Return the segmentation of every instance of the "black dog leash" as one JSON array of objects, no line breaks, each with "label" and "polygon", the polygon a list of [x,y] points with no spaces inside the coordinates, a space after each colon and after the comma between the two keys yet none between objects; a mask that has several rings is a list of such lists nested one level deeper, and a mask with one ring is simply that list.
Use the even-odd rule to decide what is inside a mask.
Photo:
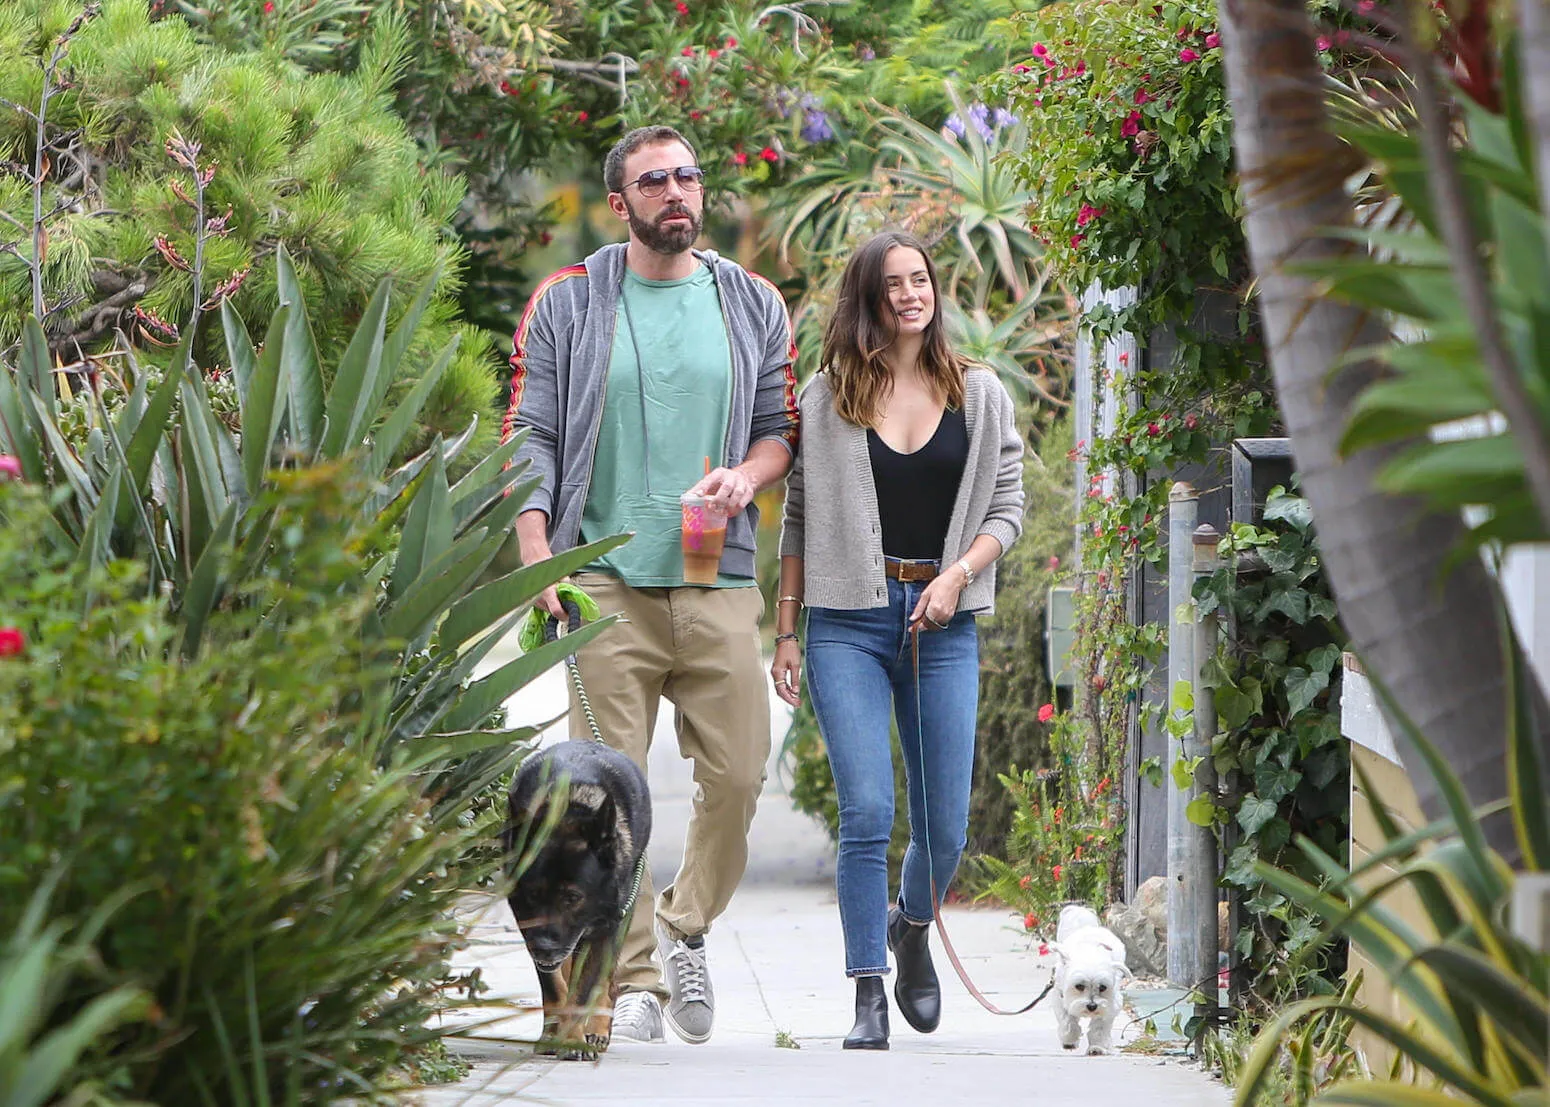
[{"label": "black dog leash", "polygon": [[917,716],[917,747],[921,776],[921,797],[924,820],[923,827],[935,925],[944,949],[955,972],[966,989],[984,1009],[995,1015],[1014,1016],[1028,1012],[1041,1002],[1053,989],[1055,984],[1054,973],[1041,993],[1018,1010],[1005,1010],[998,1007],[983,995],[970,978],[957,955],[947,932],[940,908],[931,852],[928,808],[925,787],[926,765],[924,752],[923,719],[921,708],[920,671],[920,626],[911,629],[912,662]]},{"label": "black dog leash", "polygon": [[[568,653],[564,659],[573,687],[594,741],[606,746],[582,681],[575,653]],[[645,871],[646,857],[643,851],[636,864],[629,895],[621,910],[621,917],[628,917],[637,899]],[[582,627],[582,618],[579,604],[571,600],[560,601],[567,615],[567,634],[577,631]],[[550,614],[545,621],[543,635],[546,642],[558,641],[558,621]]]}]

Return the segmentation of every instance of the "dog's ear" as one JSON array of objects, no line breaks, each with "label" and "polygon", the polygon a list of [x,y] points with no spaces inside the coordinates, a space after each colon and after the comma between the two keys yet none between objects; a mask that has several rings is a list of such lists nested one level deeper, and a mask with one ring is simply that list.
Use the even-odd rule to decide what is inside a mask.
[{"label": "dog's ear", "polygon": [[615,799],[611,794],[605,793],[598,807],[590,813],[587,826],[588,842],[596,848],[602,848],[612,845],[618,837],[617,810]]}]

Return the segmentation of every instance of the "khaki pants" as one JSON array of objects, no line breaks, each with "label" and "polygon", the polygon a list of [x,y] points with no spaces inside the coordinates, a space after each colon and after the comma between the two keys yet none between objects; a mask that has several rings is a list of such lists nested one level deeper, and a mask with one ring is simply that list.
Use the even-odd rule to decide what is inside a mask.
[{"label": "khaki pants", "polygon": [[[693,762],[696,787],[682,861],[672,884],[655,899],[649,872],[644,876],[616,973],[621,992],[648,991],[667,997],[655,954],[654,920],[675,940],[704,934],[726,908],[747,866],[747,834],[764,781],[771,742],[768,694],[758,631],[764,601],[758,588],[633,588],[607,574],[581,573],[573,580],[597,600],[603,615],[620,614],[623,619],[581,650],[576,661],[603,738],[645,770],[660,697],[675,704],[679,753]],[[573,736],[587,735],[586,721],[572,692],[570,724]]]}]

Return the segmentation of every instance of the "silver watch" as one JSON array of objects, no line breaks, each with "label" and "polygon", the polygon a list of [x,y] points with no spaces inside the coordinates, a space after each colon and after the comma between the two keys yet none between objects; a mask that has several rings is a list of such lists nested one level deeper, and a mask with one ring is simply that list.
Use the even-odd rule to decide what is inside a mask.
[{"label": "silver watch", "polygon": [[966,559],[961,559],[956,563],[958,568],[964,573],[966,586],[973,584],[977,576],[976,572]]}]

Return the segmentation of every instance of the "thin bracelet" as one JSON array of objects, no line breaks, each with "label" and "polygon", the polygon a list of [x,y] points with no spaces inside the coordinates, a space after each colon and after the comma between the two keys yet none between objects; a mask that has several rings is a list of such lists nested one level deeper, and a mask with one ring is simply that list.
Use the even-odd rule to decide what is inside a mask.
[{"label": "thin bracelet", "polygon": [[777,645],[785,640],[798,641],[799,637],[797,633],[793,632],[778,634],[774,636],[774,641]]},{"label": "thin bracelet", "polygon": [[803,598],[793,595],[785,595],[778,598],[777,603],[794,602],[800,606],[804,606]]}]

